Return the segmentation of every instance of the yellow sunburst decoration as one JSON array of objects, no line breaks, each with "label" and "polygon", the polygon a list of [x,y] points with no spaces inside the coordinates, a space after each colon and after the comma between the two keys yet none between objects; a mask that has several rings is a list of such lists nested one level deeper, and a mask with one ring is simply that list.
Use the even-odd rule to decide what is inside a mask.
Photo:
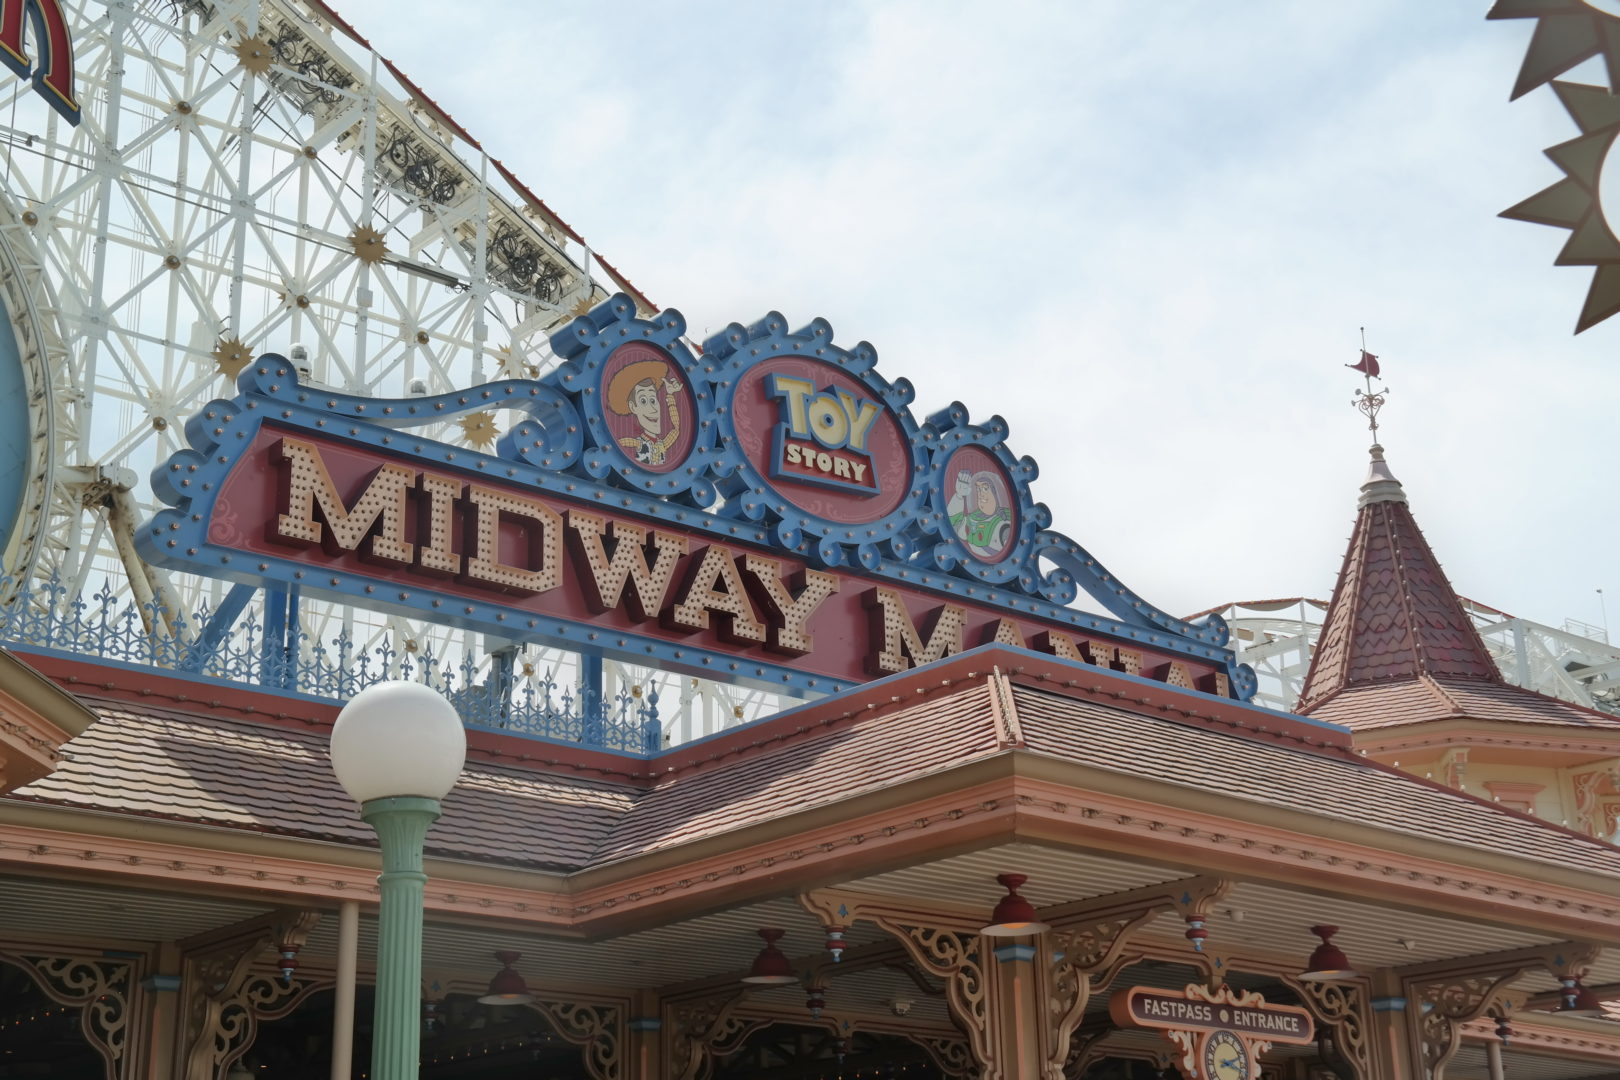
[{"label": "yellow sunburst decoration", "polygon": [[491,351],[498,364],[498,374],[503,378],[521,378],[525,376],[525,365],[510,346],[500,346]]},{"label": "yellow sunburst decoration", "polygon": [[467,415],[459,420],[465,442],[480,449],[486,449],[493,444],[498,434],[498,430],[493,413],[485,411],[479,411]]},{"label": "yellow sunburst decoration", "polygon": [[587,294],[581,297],[572,307],[569,313],[571,317],[577,318],[588,313],[594,305],[593,295],[588,291]]},{"label": "yellow sunburst decoration", "polygon": [[238,338],[232,337],[220,340],[211,355],[215,361],[217,372],[234,383],[240,373],[252,359],[251,350]]},{"label": "yellow sunburst decoration", "polygon": [[254,36],[241,39],[233,48],[241,65],[247,70],[257,74],[263,74],[268,71],[274,59],[274,52],[270,45],[261,37]]},{"label": "yellow sunburst decoration", "polygon": [[388,252],[383,234],[375,229],[362,226],[355,229],[349,239],[356,256],[361,262],[374,263],[381,261]]},{"label": "yellow sunburst decoration", "polygon": [[[1497,0],[1486,18],[1538,20],[1511,96],[1515,99],[1549,82],[1580,130],[1578,137],[1549,148],[1545,153],[1566,174],[1564,179],[1500,214],[1506,218],[1570,229],[1570,235],[1554,265],[1596,267],[1576,329],[1577,334],[1620,311],[1620,243],[1604,214],[1599,184],[1602,167],[1620,129],[1620,107],[1610,88],[1620,89],[1620,20],[1587,0]],[[1605,61],[1610,87],[1552,81],[1575,66],[1600,54]]]},{"label": "yellow sunburst decoration", "polygon": [[1620,131],[1620,99],[1602,87],[1560,82],[1552,86],[1580,130],[1580,136],[1547,149],[1546,154],[1565,174],[1565,178],[1502,213],[1501,217],[1570,229],[1570,235],[1554,264],[1565,266],[1592,266],[1596,268],[1575,332],[1579,333],[1620,311],[1620,243],[1604,216],[1598,183],[1604,161]]},{"label": "yellow sunburst decoration", "polygon": [[1611,86],[1620,87],[1620,20],[1584,0],[1497,0],[1487,15],[1488,20],[1534,18],[1538,21],[1511,96],[1516,99],[1556,78],[1577,65],[1599,54],[1604,56]]}]

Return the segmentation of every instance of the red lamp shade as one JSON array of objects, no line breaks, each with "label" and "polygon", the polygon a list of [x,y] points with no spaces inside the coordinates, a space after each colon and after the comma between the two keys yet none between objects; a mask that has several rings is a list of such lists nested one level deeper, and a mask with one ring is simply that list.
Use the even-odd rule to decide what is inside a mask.
[{"label": "red lamp shade", "polygon": [[997,882],[1007,889],[1007,894],[997,904],[991,916],[990,924],[981,929],[981,933],[988,936],[1011,937],[1038,934],[1051,928],[1040,920],[1034,906],[1017,892],[1018,888],[1027,881],[1027,875],[1006,873],[997,876]]},{"label": "red lamp shade", "polygon": [[798,982],[789,960],[774,943],[785,934],[781,929],[759,929],[758,934],[765,941],[765,945],[753,961],[750,971],[741,981],[757,985],[783,985]]},{"label": "red lamp shade", "polygon": [[1354,979],[1360,974],[1353,968],[1342,950],[1332,943],[1331,939],[1339,930],[1337,926],[1319,925],[1310,928],[1311,933],[1321,938],[1321,942],[1313,952],[1303,972],[1299,975],[1299,979],[1311,981],[1332,981]]},{"label": "red lamp shade", "polygon": [[521,957],[520,953],[502,950],[495,953],[495,958],[504,966],[492,979],[487,993],[478,999],[481,1003],[499,1006],[525,1004],[534,1000],[521,975],[512,966]]}]

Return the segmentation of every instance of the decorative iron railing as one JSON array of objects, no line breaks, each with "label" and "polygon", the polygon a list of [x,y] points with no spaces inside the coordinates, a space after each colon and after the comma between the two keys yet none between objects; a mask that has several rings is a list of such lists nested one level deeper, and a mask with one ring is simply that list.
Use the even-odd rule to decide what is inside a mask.
[{"label": "decorative iron railing", "polygon": [[0,607],[0,643],[37,651],[73,655],[121,665],[159,669],[186,677],[343,702],[368,686],[391,678],[418,681],[440,690],[455,704],[467,728],[649,755],[663,746],[656,686],[622,689],[607,701],[589,687],[566,685],[519,662],[515,653],[495,653],[480,664],[469,655],[447,661],[411,647],[397,650],[391,642],[363,647],[344,632],[322,638],[294,628],[284,633],[268,631],[250,610],[235,622],[205,606],[189,618],[160,610],[158,604],[121,603],[109,584],[93,596],[72,595],[57,578],[21,590],[8,578],[0,577],[0,595],[12,598]]}]

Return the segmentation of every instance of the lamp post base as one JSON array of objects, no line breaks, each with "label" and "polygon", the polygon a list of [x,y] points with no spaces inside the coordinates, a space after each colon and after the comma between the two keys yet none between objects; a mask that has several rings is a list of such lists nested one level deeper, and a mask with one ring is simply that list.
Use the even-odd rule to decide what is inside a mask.
[{"label": "lamp post base", "polygon": [[378,880],[380,900],[371,1076],[378,1080],[416,1080],[419,1074],[422,925],[424,887],[427,879],[423,869],[423,848],[427,830],[440,815],[440,803],[434,799],[418,797],[394,797],[371,800],[361,805],[361,817],[377,831],[384,869]]}]

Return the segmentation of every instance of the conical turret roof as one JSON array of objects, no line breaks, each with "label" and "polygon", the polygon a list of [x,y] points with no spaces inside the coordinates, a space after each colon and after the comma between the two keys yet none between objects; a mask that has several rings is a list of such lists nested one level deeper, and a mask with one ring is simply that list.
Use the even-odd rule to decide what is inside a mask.
[{"label": "conical turret roof", "polygon": [[1375,445],[1359,502],[1356,523],[1297,709],[1299,713],[1360,729],[1462,717],[1485,720],[1620,728],[1617,718],[1507,684],[1417,524],[1403,488],[1385,460],[1382,446]]},{"label": "conical turret roof", "polygon": [[1300,702],[1301,712],[1345,689],[1414,679],[1424,675],[1455,677],[1500,685],[1502,677],[1412,515],[1405,493],[1384,459],[1382,447],[1374,445],[1354,530]]}]

